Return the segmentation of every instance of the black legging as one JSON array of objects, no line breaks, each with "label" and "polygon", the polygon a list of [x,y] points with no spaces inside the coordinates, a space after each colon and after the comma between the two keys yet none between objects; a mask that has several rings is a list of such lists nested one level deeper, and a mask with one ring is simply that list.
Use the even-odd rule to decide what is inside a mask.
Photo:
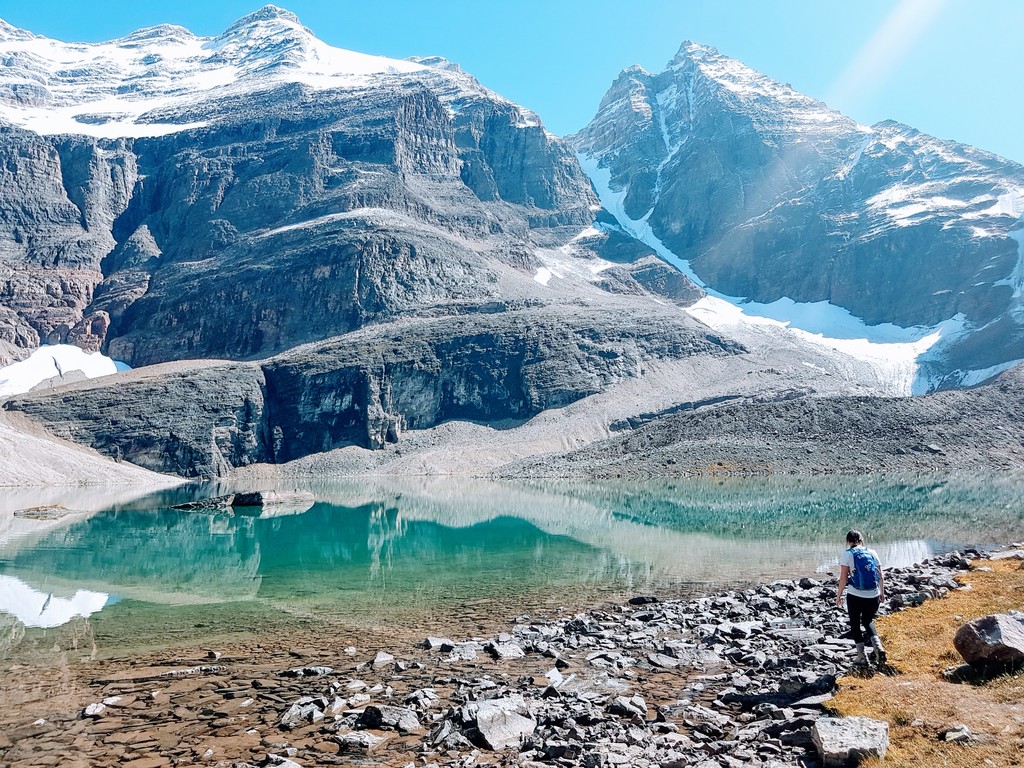
[{"label": "black legging", "polygon": [[867,639],[874,637],[876,632],[873,622],[879,607],[879,597],[866,598],[853,595],[848,593],[846,597],[847,601],[847,607],[853,638],[857,643],[865,642],[865,635],[862,631],[862,626],[866,633]]}]

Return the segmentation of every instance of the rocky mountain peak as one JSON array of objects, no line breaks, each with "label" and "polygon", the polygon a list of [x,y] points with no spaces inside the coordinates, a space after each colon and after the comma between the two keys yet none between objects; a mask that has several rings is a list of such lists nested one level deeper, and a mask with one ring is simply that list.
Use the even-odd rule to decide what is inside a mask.
[{"label": "rocky mountain peak", "polygon": [[689,60],[701,60],[722,56],[716,47],[689,40],[684,40],[681,44],[675,56],[669,66]]},{"label": "rocky mountain peak", "polygon": [[242,17],[228,27],[225,34],[229,34],[242,29],[256,27],[268,22],[283,25],[302,27],[301,22],[297,15],[287,10],[271,4],[266,4],[258,10]]},{"label": "rocky mountain peak", "polygon": [[783,299],[799,302],[831,302],[870,324],[935,327],[943,323],[958,325],[929,354],[930,386],[979,380],[972,377],[1020,359],[1023,246],[1016,233],[1024,211],[1024,167],[976,148],[932,136],[892,120],[867,128],[814,99],[704,45],[685,41],[664,72],[648,76],[637,69],[624,70],[609,90],[592,122],[570,139],[592,177],[603,203],[623,227],[684,261],[705,284],[725,294],[768,304]]},{"label": "rocky mountain peak", "polygon": [[313,49],[318,41],[312,31],[304,27],[296,15],[272,5],[267,5],[259,10],[240,19],[227,28],[224,33],[207,42],[204,46],[207,50],[215,51],[227,61],[243,68],[248,72],[284,65],[299,68],[313,53]]}]

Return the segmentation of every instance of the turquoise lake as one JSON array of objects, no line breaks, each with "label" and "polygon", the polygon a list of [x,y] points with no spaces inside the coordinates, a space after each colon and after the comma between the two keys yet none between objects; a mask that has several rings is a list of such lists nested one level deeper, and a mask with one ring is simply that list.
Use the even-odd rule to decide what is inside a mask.
[{"label": "turquoise lake", "polygon": [[[1024,482],[1019,478],[838,478],[686,480],[652,483],[498,483],[444,479],[367,482],[328,482],[288,486],[313,491],[314,505],[267,516],[236,516],[173,510],[170,505],[228,490],[194,486],[138,497],[127,488],[0,491],[0,649],[83,620],[107,646],[197,635],[254,631],[278,622],[338,622],[350,626],[382,626],[430,617],[502,612],[507,615],[639,593],[681,594],[717,586],[826,572],[834,567],[847,528],[862,528],[886,565],[908,564],[947,549],[991,545],[1024,538]],[[33,519],[17,509],[58,503],[72,512],[58,519]]]}]

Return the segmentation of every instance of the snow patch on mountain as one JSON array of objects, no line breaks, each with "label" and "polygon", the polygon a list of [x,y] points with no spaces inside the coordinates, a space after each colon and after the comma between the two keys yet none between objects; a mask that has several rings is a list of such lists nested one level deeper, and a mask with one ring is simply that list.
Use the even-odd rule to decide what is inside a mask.
[{"label": "snow patch on mountain", "polygon": [[615,219],[622,230],[651,247],[662,259],[676,268],[709,294],[685,311],[716,330],[735,333],[739,329],[753,330],[757,333],[791,334],[810,344],[853,358],[872,367],[887,394],[902,396],[922,393],[926,386],[920,379],[920,359],[940,342],[959,337],[965,330],[965,320],[959,315],[933,327],[904,328],[891,324],[869,326],[844,308],[825,302],[803,303],[784,298],[769,304],[758,303],[720,293],[703,282],[690,267],[689,262],[672,253],[653,232],[648,221],[650,212],[640,220],[631,219],[625,212],[623,204],[627,189],[613,190],[610,182],[611,170],[601,167],[599,159],[581,153],[578,160],[590,177],[605,208]]},{"label": "snow patch on mountain", "polygon": [[7,64],[0,73],[0,118],[41,134],[77,133],[99,137],[154,136],[196,127],[203,123],[177,123],[146,118],[150,113],[178,108],[279,83],[300,83],[316,89],[351,88],[367,84],[377,77],[425,72],[430,67],[413,61],[392,59],[335,48],[317,39],[293,14],[270,5],[234,23],[220,37],[201,38],[180,27],[165,25],[148,28],[109,42],[90,44],[65,43],[18,30],[5,23],[0,28],[0,58]]},{"label": "snow patch on mountain", "polygon": [[96,378],[122,371],[130,370],[129,366],[96,352],[90,353],[72,345],[52,345],[39,347],[25,360],[0,368],[0,398],[7,397],[28,392],[46,380],[54,378],[62,378],[73,372],[79,372],[86,378]]}]

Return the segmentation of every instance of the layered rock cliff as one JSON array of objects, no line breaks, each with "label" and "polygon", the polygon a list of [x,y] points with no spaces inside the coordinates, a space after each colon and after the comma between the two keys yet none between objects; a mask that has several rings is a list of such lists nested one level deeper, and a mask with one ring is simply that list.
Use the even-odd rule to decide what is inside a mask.
[{"label": "layered rock cliff", "polygon": [[[0,268],[4,269],[0,336],[11,358],[41,343],[70,342],[102,350],[135,366],[185,358],[256,358],[411,312],[528,298],[546,300],[534,279],[545,252],[594,263],[598,247],[619,262],[643,255],[615,256],[607,238],[574,240],[594,219],[596,198],[571,149],[545,130],[536,116],[496,95],[444,59],[392,60],[333,49],[320,42],[289,13],[268,5],[214,38],[198,38],[175,26],[155,27],[103,45],[65,45],[4,25],[0,46],[11,65],[0,78],[0,157],[6,170],[0,180]],[[655,293],[669,285],[668,271],[648,260],[641,277]],[[649,289],[620,269],[613,289],[645,293]]]},{"label": "layered rock cliff", "polygon": [[661,311],[640,325],[625,312],[577,308],[510,311],[460,317],[412,320],[379,325],[333,340],[307,345],[259,363],[212,362],[162,365],[8,400],[3,408],[30,416],[56,436],[85,444],[119,460],[125,460],[156,471],[207,478],[227,475],[236,467],[263,462],[278,463],[348,445],[377,448],[400,439],[403,431],[427,429],[450,419],[509,426],[551,408],[562,407],[623,380],[640,377],[653,360],[737,355],[745,351],[739,345],[718,337],[678,312]]}]

